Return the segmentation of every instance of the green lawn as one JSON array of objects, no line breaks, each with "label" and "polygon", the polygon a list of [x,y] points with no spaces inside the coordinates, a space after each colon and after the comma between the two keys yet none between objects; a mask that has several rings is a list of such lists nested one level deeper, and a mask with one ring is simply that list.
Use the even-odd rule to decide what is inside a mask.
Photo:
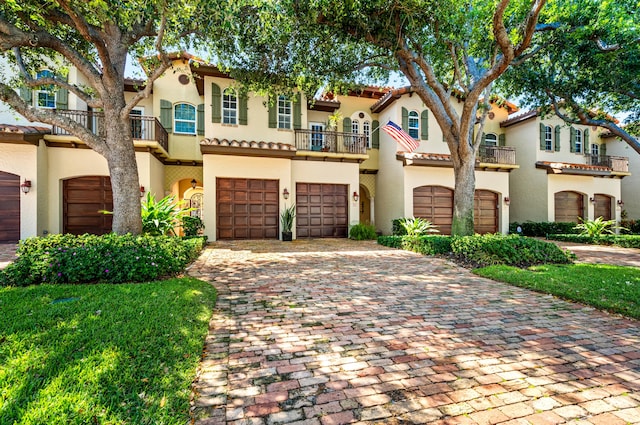
[{"label": "green lawn", "polygon": [[45,285],[25,287],[0,288],[0,424],[185,424],[188,420],[190,386],[196,371],[216,296],[215,289],[205,282],[190,277],[142,284],[102,285]]},{"label": "green lawn", "polygon": [[640,319],[640,269],[634,267],[588,264],[576,264],[572,265],[547,265],[531,267],[527,269],[505,266],[492,266],[475,270],[475,274],[495,280],[555,295],[561,298],[580,302],[594,307],[634,318]]}]

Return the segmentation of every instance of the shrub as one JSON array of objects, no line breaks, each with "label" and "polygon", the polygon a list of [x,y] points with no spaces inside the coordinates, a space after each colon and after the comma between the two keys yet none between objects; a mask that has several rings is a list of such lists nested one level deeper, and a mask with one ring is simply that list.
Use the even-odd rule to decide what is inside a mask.
[{"label": "shrub", "polygon": [[382,245],[394,248],[399,248],[427,255],[446,254],[451,252],[451,236],[431,235],[414,237],[408,236],[382,236],[378,237],[378,243]]},{"label": "shrub", "polygon": [[501,264],[525,267],[538,264],[553,263],[565,264],[570,263],[576,256],[552,243],[515,235],[487,234],[452,238],[451,245],[454,255],[460,260],[473,263],[478,266],[483,266]]},{"label": "shrub", "polygon": [[626,248],[640,248],[640,235],[614,235],[608,234],[596,236],[567,234],[554,234],[547,237],[550,239],[560,241],[580,243],[600,245],[613,245]]},{"label": "shrub", "polygon": [[182,222],[182,218],[192,210],[192,208],[184,207],[184,201],[176,204],[174,196],[167,196],[156,202],[155,196],[148,191],[146,197],[142,202],[141,214],[143,230],[144,233],[155,236],[164,235],[175,235],[175,228]]},{"label": "shrub", "polygon": [[[514,222],[509,225],[509,234],[518,234],[522,236],[539,237],[545,237],[549,234],[577,234],[578,232],[575,228],[577,223],[571,222],[532,222],[528,221],[523,223]],[[517,227],[521,228],[522,232],[517,232]]]},{"label": "shrub", "polygon": [[392,235],[397,236],[402,236],[407,234],[406,229],[402,226],[401,221],[404,219],[400,218],[392,220]]},{"label": "shrub", "polygon": [[197,216],[184,215],[181,219],[182,223],[182,227],[185,237],[192,237],[197,236],[201,234],[205,227],[205,226],[201,218]]},{"label": "shrub", "polygon": [[404,218],[400,219],[400,225],[404,228],[407,235],[411,237],[415,237],[423,235],[427,233],[438,233],[437,226],[433,225],[430,221],[417,217],[419,218]]},{"label": "shrub", "polygon": [[205,243],[205,238],[194,238],[186,239],[162,236],[154,237],[146,235],[140,236],[108,234],[100,236],[87,234],[78,236],[68,235],[52,235],[42,238],[30,238],[20,242],[17,252],[18,258],[0,273],[0,285],[21,286],[44,283],[92,283],[96,282],[115,283],[148,281],[182,272],[188,263],[197,258]]},{"label": "shrub", "polygon": [[620,231],[620,233],[625,234],[640,234],[640,220],[631,220],[625,219],[620,222],[620,226],[623,228]]},{"label": "shrub", "polygon": [[360,223],[351,227],[349,234],[349,238],[355,240],[373,240],[377,238],[377,234],[376,229],[374,226],[367,224]]},{"label": "shrub", "polygon": [[620,229],[620,226],[615,226],[616,220],[604,220],[601,215],[594,220],[585,220],[581,218],[580,219],[581,222],[573,228],[581,232],[578,234],[594,237],[599,236],[605,234],[614,234],[613,229]]}]

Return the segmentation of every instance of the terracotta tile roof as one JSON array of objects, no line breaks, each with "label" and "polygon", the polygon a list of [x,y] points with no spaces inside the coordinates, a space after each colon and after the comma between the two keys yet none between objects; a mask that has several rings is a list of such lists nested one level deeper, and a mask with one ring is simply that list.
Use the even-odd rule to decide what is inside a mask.
[{"label": "terracotta tile roof", "polygon": [[541,161],[536,162],[536,166],[540,167],[553,169],[560,170],[571,170],[594,171],[602,171],[606,172],[610,171],[610,167],[595,165],[583,164],[571,163],[559,162]]},{"label": "terracotta tile roof", "polygon": [[513,115],[500,123],[500,127],[504,128],[517,123],[536,117],[538,114],[538,110],[531,110],[520,114]]},{"label": "terracotta tile roof", "polygon": [[449,154],[426,153],[416,152],[410,153],[404,152],[398,152],[398,155],[403,155],[407,159],[433,160],[438,161],[451,161],[451,155]]},{"label": "terracotta tile roof", "polygon": [[0,124],[0,132],[5,133],[19,134],[23,135],[32,134],[48,134],[52,131],[50,128],[37,126],[16,125],[6,124]]},{"label": "terracotta tile roof", "polygon": [[295,152],[296,148],[292,145],[278,142],[250,141],[241,140],[243,141],[213,138],[212,138],[210,139],[203,139],[200,143],[200,145],[205,146],[232,147],[250,149],[272,150],[287,151],[291,151]]}]

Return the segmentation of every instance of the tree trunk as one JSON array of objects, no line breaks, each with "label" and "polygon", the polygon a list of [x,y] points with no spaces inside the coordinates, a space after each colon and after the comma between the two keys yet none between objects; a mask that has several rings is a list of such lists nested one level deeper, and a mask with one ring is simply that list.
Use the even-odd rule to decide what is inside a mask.
[{"label": "tree trunk", "polygon": [[454,167],[455,186],[454,197],[454,204],[452,228],[452,235],[461,236],[474,235],[474,205],[475,183],[475,154],[472,150],[467,156],[459,159],[458,167]]},{"label": "tree trunk", "polygon": [[106,156],[110,173],[113,201],[113,218],[112,231],[118,234],[140,234],[142,230],[140,194],[139,178],[134,146],[130,128],[130,123],[128,118],[121,120],[118,113],[109,114],[105,110],[106,143],[110,150]]}]

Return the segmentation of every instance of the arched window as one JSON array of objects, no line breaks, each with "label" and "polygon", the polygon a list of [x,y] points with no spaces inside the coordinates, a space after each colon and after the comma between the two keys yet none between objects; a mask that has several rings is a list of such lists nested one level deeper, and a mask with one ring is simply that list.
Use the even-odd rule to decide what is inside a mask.
[{"label": "arched window", "polygon": [[498,142],[496,134],[492,133],[489,133],[485,135],[485,145],[490,146],[498,146]]},{"label": "arched window", "polygon": [[179,103],[174,106],[174,132],[178,134],[183,134],[196,135],[196,108],[189,104],[183,103]]},{"label": "arched window", "polygon": [[583,139],[582,132],[580,131],[575,131],[575,152],[578,153],[582,153],[583,149]]},{"label": "arched window", "polygon": [[223,124],[230,124],[234,125],[237,124],[237,98],[235,90],[232,88],[228,88],[224,90],[222,100]]},{"label": "arched window", "polygon": [[363,133],[365,136],[366,142],[366,146],[367,148],[371,148],[371,126],[369,121],[364,121],[363,124]]},{"label": "arched window", "polygon": [[545,126],[545,133],[544,137],[545,145],[545,150],[548,151],[552,151],[553,149],[553,131],[551,126]]},{"label": "arched window", "polygon": [[277,108],[278,114],[278,129],[291,129],[292,115],[292,104],[290,100],[288,100],[286,96],[280,95],[278,98]]},{"label": "arched window", "polygon": [[408,132],[411,137],[415,139],[419,139],[419,117],[418,112],[414,111],[410,111],[408,115]]},{"label": "arched window", "polygon": [[361,133],[360,132],[359,126],[359,122],[357,119],[353,119],[352,122],[351,126],[352,128],[352,133],[357,134]]},{"label": "arched window", "polygon": [[[56,108],[56,98],[53,85],[42,85],[36,92],[36,106],[40,108]],[[53,73],[49,70],[43,70],[36,73],[36,79],[53,77]]]}]

